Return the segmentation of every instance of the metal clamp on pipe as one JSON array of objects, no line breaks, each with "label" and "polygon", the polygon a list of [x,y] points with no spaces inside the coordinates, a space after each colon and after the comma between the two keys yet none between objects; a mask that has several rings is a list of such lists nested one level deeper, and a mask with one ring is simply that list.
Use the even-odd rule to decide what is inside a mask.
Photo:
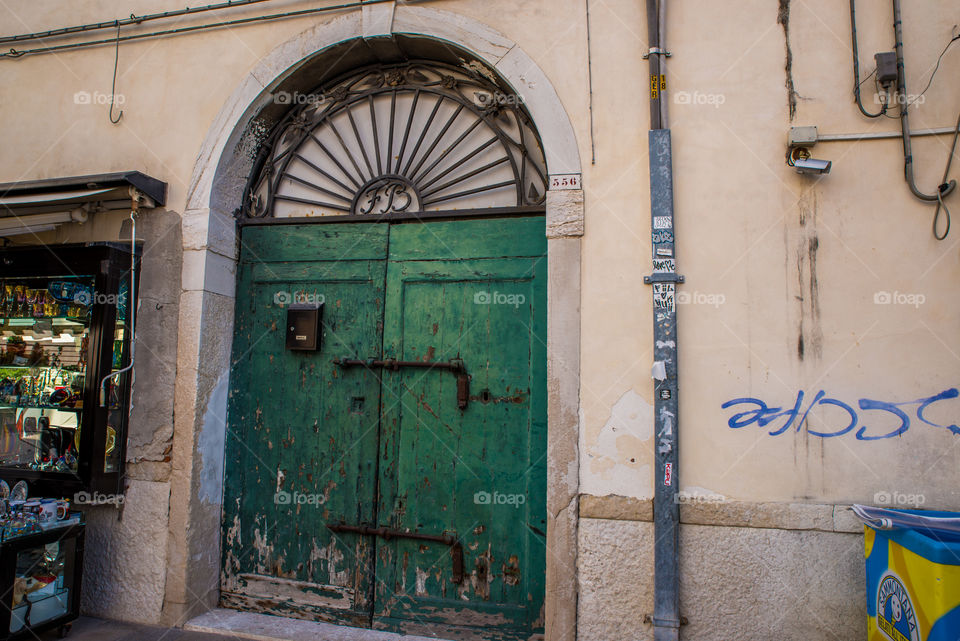
[{"label": "metal clamp on pipe", "polygon": [[643,55],[642,58],[647,61],[651,55],[662,55],[666,57],[670,57],[673,55],[668,51],[659,47],[650,47],[648,53]]},{"label": "metal clamp on pipe", "polygon": [[685,283],[685,276],[672,272],[657,272],[643,277],[643,279],[645,284],[659,283],[665,282],[674,283]]}]

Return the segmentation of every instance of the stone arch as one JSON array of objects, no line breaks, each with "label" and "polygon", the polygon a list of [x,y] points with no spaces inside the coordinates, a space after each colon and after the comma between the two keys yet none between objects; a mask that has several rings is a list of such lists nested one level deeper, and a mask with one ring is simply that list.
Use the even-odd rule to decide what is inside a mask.
[{"label": "stone arch", "polygon": [[245,76],[216,117],[204,141],[191,178],[183,220],[184,238],[183,290],[180,303],[177,402],[174,443],[174,468],[183,472],[172,481],[171,504],[183,506],[170,515],[171,562],[166,582],[165,617],[171,621],[216,605],[219,573],[219,536],[227,387],[230,359],[237,250],[233,211],[238,207],[253,160],[255,139],[267,127],[274,92],[296,84],[296,75],[310,72],[310,63],[320,55],[352,42],[362,42],[371,48],[386,47],[399,38],[446,47],[452,55],[468,54],[463,64],[476,64],[493,71],[520,95],[541,137],[549,176],[576,176],[575,188],[546,192],[548,251],[548,441],[546,639],[576,639],[578,448],[579,426],[580,240],[583,232],[583,194],[579,188],[580,156],[571,122],[547,76],[517,44],[483,24],[455,13],[385,2],[349,12],[311,27],[276,47]]}]

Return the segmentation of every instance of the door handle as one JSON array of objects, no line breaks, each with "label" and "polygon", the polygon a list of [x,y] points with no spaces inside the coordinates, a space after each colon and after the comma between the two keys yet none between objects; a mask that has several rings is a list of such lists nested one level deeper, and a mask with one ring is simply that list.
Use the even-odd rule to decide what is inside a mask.
[{"label": "door handle", "polygon": [[414,532],[406,532],[398,529],[383,527],[373,527],[364,525],[358,526],[339,523],[341,524],[327,524],[327,528],[334,532],[341,533],[351,533],[378,536],[388,540],[392,538],[404,538],[442,543],[449,546],[451,550],[453,577],[453,582],[459,584],[463,582],[463,555],[462,546],[458,538],[453,535],[433,535]]},{"label": "door handle", "polygon": [[463,410],[468,406],[470,377],[467,371],[465,365],[461,359],[452,359],[446,362],[403,361],[394,359],[369,359],[365,360],[344,358],[335,358],[333,363],[341,367],[353,367],[380,368],[392,371],[397,371],[401,368],[416,368],[449,370],[457,376],[457,404],[459,409]]}]

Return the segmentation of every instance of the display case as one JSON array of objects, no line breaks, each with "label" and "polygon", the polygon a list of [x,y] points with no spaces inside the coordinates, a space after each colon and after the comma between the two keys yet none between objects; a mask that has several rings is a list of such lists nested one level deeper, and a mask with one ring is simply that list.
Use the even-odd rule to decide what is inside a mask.
[{"label": "display case", "polygon": [[0,478],[11,486],[20,479],[28,483],[30,496],[69,497],[78,492],[120,494],[123,471],[130,390],[131,314],[136,303],[135,278],[131,285],[131,269],[136,270],[136,257],[127,246],[99,244],[30,248],[8,248],[0,250]]},{"label": "display case", "polygon": [[79,513],[74,513],[65,521],[58,521],[37,532],[25,534],[11,534],[5,531],[3,541],[0,545],[0,597],[3,605],[0,609],[0,640],[37,639],[42,631],[58,628],[62,638],[68,633],[72,622],[79,617],[85,526]]}]

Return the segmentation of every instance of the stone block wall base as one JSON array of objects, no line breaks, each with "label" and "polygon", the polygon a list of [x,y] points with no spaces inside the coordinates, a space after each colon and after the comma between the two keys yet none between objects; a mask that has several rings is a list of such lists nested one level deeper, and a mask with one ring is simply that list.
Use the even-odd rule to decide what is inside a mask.
[{"label": "stone block wall base", "polygon": [[[744,641],[829,639],[866,640],[866,606],[862,535],[838,532],[696,525],[680,525],[681,614],[690,622],[681,628],[681,639],[739,639]],[[653,639],[653,628],[643,620],[653,609],[653,523],[644,521],[582,518],[579,527],[579,572],[578,641],[607,641],[611,639]]]}]

